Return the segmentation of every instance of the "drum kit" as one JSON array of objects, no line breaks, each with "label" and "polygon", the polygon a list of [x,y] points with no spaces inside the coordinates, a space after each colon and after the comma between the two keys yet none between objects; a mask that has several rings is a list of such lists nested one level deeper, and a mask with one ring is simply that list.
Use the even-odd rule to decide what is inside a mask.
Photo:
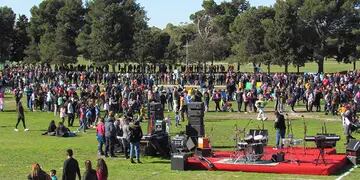
[{"label": "drum kit", "polygon": [[264,146],[266,146],[268,138],[265,136],[261,134],[256,134],[258,135],[249,135],[245,137],[241,141],[237,143],[237,150],[236,148],[237,155],[236,153],[233,159],[235,164],[236,163],[241,161],[242,162],[253,162],[257,161],[261,159],[264,153]]}]

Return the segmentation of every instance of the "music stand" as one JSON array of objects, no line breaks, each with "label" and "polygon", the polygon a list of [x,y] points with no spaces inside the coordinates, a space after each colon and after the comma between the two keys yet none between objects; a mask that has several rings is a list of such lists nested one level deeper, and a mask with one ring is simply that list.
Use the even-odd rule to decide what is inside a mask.
[{"label": "music stand", "polygon": [[318,165],[320,159],[321,157],[321,159],[326,166],[325,155],[325,148],[326,136],[321,135],[319,136],[315,136],[315,141],[316,145],[319,150],[319,154],[316,160],[314,161],[316,161],[316,165]]}]

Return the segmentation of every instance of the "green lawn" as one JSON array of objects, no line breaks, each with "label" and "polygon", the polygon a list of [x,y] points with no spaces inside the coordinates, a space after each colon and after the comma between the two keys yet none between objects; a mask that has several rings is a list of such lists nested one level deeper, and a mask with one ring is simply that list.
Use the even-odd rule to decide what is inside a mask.
[{"label": "green lawn", "polygon": [[[340,72],[344,71],[353,70],[353,65],[351,62],[350,64],[340,63],[334,60],[328,60],[324,62],[324,71],[328,73]],[[317,72],[318,68],[317,64],[313,62],[308,62],[310,63],[306,63],[304,67],[299,68],[300,72]],[[253,72],[253,67],[251,63],[247,64],[241,65],[240,70],[242,72]],[[273,72],[284,72],[284,67],[278,66],[280,65],[271,65],[270,71]],[[87,65],[91,64],[91,62],[84,59],[85,58],[79,57],[78,60],[78,64]],[[290,65],[288,71],[291,72],[297,72],[297,68],[294,66]],[[261,67],[262,72],[267,72],[267,66],[263,65]],[[219,61],[221,62],[215,62],[215,64],[223,64],[227,65],[227,63],[225,62]],[[359,64],[360,64],[358,61],[357,63],[357,69],[360,69]],[[237,63],[233,63],[236,69],[237,67]],[[118,67],[116,67],[116,70],[118,70]],[[108,69],[111,71],[112,69],[113,68]]]},{"label": "green lawn", "polygon": [[[61,177],[63,161],[66,159],[65,150],[71,147],[74,151],[75,157],[80,164],[82,174],[84,170],[84,161],[89,159],[94,163],[97,158],[97,143],[95,137],[95,130],[90,130],[86,134],[80,133],[78,137],[70,138],[60,138],[40,135],[47,127],[50,119],[60,120],[58,117],[54,117],[52,113],[42,112],[26,112],[26,121],[30,132],[23,132],[21,125],[18,132],[14,132],[14,126],[16,122],[16,112],[14,112],[14,98],[6,98],[6,112],[0,112],[0,119],[1,123],[0,128],[1,135],[0,142],[0,179],[4,180],[25,179],[31,168],[32,162],[37,162],[47,171],[55,168],[58,172],[58,177]],[[235,172],[207,171],[187,171],[183,172],[170,170],[170,161],[158,158],[142,157],[143,164],[133,164],[122,158],[106,159],[109,170],[110,179],[207,179],[246,179],[250,178],[255,179],[336,179],[338,176],[315,176],[285,175],[254,173]],[[211,138],[212,146],[217,147],[227,147],[231,148],[234,144],[234,126],[236,125],[240,128],[244,127],[250,118],[254,118],[256,114],[214,112],[206,113],[206,121],[205,125],[207,134]],[[336,117],[330,116],[326,116],[321,113],[315,113],[311,114],[305,114],[308,130],[308,135],[314,134],[321,131],[321,127],[325,119],[330,119],[327,123],[328,132],[339,134],[342,138],[337,148],[339,152],[344,152],[345,148],[343,144],[345,138],[342,134],[342,128],[341,123]],[[294,114],[289,114],[292,120],[295,137],[299,138],[303,138],[303,121]],[[273,121],[266,121],[264,125],[269,130],[270,136],[270,145],[273,145],[275,140],[274,136]],[[345,179],[360,179],[360,169],[356,169]],[[186,122],[183,122],[183,128],[171,127],[171,134],[173,135],[184,129]],[[254,120],[248,128],[255,128],[263,126],[259,121]],[[360,138],[360,134],[355,134],[356,138]],[[143,124],[143,129],[146,130],[146,124]],[[309,147],[313,143],[308,143]],[[297,108],[304,108],[300,106]]]}]

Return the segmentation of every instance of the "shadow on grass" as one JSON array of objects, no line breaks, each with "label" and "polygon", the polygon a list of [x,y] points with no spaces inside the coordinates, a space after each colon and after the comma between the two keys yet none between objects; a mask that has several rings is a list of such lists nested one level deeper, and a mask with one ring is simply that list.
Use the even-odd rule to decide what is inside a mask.
[{"label": "shadow on grass", "polygon": [[218,146],[214,145],[216,146],[212,146],[212,148],[221,149],[230,149],[235,147],[233,146],[226,145],[228,146],[224,145],[222,146]]},{"label": "shadow on grass", "polygon": [[167,161],[153,161],[150,163],[157,164],[169,164],[171,162]]},{"label": "shadow on grass", "polygon": [[4,126],[0,126],[0,128],[5,128],[14,127],[16,126],[6,126],[2,125]]},{"label": "shadow on grass", "polygon": [[16,112],[16,110],[5,110],[2,112]]}]

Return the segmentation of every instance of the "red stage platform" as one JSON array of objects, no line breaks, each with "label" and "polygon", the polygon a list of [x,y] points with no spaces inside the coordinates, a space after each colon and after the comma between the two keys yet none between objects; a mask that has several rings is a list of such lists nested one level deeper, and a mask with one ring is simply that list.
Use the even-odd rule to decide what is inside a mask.
[{"label": "red stage platform", "polygon": [[[213,156],[205,159],[212,163],[213,167],[210,167],[209,164],[202,160],[197,156],[195,156],[188,158],[187,163],[189,169],[197,170],[211,170],[236,171],[266,173],[293,174],[318,175],[329,175],[337,173],[342,167],[347,164],[347,159],[345,155],[337,154],[335,149],[325,149],[326,154],[325,159],[326,164],[324,164],[320,158],[318,166],[315,162],[319,154],[319,150],[315,148],[307,148],[304,152],[304,149],[299,147],[289,148],[290,149],[274,150],[267,146],[264,150],[264,155],[259,162],[263,161],[268,163],[253,163],[249,162],[235,163],[231,160],[234,158],[234,151],[215,151]],[[270,162],[272,155],[278,152],[285,152],[285,162]]]}]

